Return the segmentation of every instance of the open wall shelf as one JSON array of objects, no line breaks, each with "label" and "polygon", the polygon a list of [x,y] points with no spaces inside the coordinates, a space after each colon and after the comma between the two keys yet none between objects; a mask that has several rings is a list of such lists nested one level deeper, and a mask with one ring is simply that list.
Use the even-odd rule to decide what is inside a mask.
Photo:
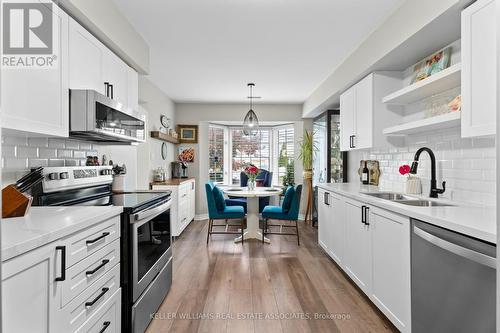
[{"label": "open wall shelf", "polygon": [[150,137],[157,139],[171,143],[175,144],[179,144],[179,140],[165,133],[157,131],[151,131],[150,135],[152,136]]},{"label": "open wall shelf", "polygon": [[447,68],[425,79],[412,84],[386,96],[382,100],[382,102],[387,104],[406,105],[443,92],[461,85],[461,64],[459,63]]},{"label": "open wall shelf", "polygon": [[461,112],[451,112],[449,113],[433,117],[415,121],[395,126],[390,127],[383,130],[383,134],[387,136],[398,136],[412,134],[421,132],[441,129],[455,127],[460,126]]}]

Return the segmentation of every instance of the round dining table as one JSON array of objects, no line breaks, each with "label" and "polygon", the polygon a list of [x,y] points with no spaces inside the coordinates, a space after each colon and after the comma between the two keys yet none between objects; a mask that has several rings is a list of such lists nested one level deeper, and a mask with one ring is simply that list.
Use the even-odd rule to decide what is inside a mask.
[{"label": "round dining table", "polygon": [[[222,189],[224,193],[228,195],[228,196],[243,197],[247,198],[247,227],[244,232],[243,236],[244,240],[255,239],[262,241],[262,233],[259,227],[259,197],[267,197],[279,195],[283,192],[280,188],[266,187],[256,187],[253,191],[245,187],[228,187]],[[235,238],[235,242],[241,242],[242,236]],[[269,239],[265,236],[264,240],[266,243],[270,243]]]}]

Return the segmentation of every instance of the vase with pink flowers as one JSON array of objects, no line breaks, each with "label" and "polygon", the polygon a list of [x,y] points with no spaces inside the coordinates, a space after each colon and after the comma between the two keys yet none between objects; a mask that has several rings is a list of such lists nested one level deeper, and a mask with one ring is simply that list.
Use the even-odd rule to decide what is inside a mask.
[{"label": "vase with pink flowers", "polygon": [[255,165],[251,164],[244,169],[244,171],[248,179],[247,186],[250,191],[254,190],[256,185],[256,179],[260,171]]},{"label": "vase with pink flowers", "polygon": [[410,166],[405,164],[406,165],[401,165],[399,168],[399,172],[402,176],[407,175],[407,178],[405,186],[405,192],[408,194],[421,194],[422,190],[420,178],[416,176],[411,174],[411,168]]}]

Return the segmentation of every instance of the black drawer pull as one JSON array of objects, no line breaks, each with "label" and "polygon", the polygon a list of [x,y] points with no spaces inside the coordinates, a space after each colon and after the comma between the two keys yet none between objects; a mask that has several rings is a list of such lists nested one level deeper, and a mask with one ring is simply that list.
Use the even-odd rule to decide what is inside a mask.
[{"label": "black drawer pull", "polygon": [[105,332],[108,327],[110,326],[111,322],[109,321],[105,321],[103,324],[103,326],[101,330],[98,332],[101,333]]},{"label": "black drawer pull", "polygon": [[110,232],[103,232],[102,235],[96,238],[91,240],[87,240],[86,243],[87,245],[92,244],[104,238],[109,235],[110,235]]},{"label": "black drawer pull", "polygon": [[90,307],[92,306],[102,297],[109,291],[109,288],[105,287],[106,288],[102,288],[102,292],[93,300],[89,302],[86,302],[85,305],[86,307]]},{"label": "black drawer pull", "polygon": [[102,263],[93,269],[89,271],[86,272],[86,275],[93,275],[95,273],[107,264],[109,263],[109,260],[107,259],[103,260],[102,259]]},{"label": "black drawer pull", "polygon": [[66,260],[66,247],[64,246],[56,246],[56,251],[61,251],[61,276],[55,278],[55,281],[65,281]]}]

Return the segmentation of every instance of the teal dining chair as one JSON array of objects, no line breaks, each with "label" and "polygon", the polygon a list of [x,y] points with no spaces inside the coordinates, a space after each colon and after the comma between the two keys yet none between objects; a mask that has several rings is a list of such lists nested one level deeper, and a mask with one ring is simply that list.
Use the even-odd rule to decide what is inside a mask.
[{"label": "teal dining chair", "polygon": [[[224,195],[220,189],[211,182],[205,183],[209,217],[209,223],[207,235],[207,245],[211,234],[241,234],[242,238],[242,245],[243,243],[243,236],[246,216],[243,206],[226,206]],[[238,226],[241,228],[240,232],[232,231],[228,231],[228,220],[233,220],[236,219],[241,220],[241,224],[233,226]],[[224,231],[213,231],[213,227],[219,227],[221,226],[225,226]],[[225,224],[214,224],[214,220],[225,220]]]},{"label": "teal dining chair", "polygon": [[[262,213],[262,217],[264,220],[262,234],[262,241],[264,244],[264,239],[265,235],[273,234],[280,235],[296,235],[298,245],[300,246],[298,223],[298,218],[300,206],[300,202],[302,189],[302,185],[297,185],[294,187],[290,186],[286,189],[284,198],[281,206],[265,206]],[[277,224],[268,224],[268,220],[295,221],[295,225]],[[296,233],[292,233],[282,232],[283,228],[296,228]],[[280,227],[280,232],[271,232],[269,227]]]}]

